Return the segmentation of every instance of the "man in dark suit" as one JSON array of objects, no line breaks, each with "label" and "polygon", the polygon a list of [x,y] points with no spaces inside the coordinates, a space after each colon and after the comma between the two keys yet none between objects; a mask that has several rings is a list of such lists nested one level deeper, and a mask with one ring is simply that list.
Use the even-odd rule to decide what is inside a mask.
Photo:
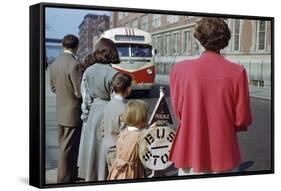
[{"label": "man in dark suit", "polygon": [[81,131],[82,122],[80,118],[81,114],[81,96],[80,89],[81,77],[82,73],[75,55],[78,49],[79,40],[76,36],[72,35],[66,35],[63,39],[62,45],[64,49],[64,53],[55,60],[52,64],[50,68],[50,83],[51,89],[56,95],[56,114],[58,127],[59,147],[59,152],[58,175],[57,179],[58,183],[69,183],[75,181],[78,173],[77,162]]}]

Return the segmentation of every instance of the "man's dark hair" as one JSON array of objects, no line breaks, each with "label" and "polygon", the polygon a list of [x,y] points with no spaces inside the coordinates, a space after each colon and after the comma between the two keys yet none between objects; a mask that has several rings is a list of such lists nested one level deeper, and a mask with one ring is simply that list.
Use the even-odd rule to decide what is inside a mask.
[{"label": "man's dark hair", "polygon": [[79,40],[75,35],[69,34],[65,36],[64,37],[62,41],[62,44],[64,48],[69,49],[73,49],[77,48],[78,44],[79,44]]},{"label": "man's dark hair", "polygon": [[96,62],[96,63],[107,64],[119,64],[120,62],[120,61],[117,49],[113,41],[109,39],[103,38],[101,38],[98,42],[95,47],[94,54],[93,52]]},{"label": "man's dark hair", "polygon": [[132,82],[132,77],[130,75],[123,73],[117,72],[119,73],[117,73],[113,76],[112,85],[113,89],[115,93],[124,93],[127,89],[127,88],[131,86]]},{"label": "man's dark hair", "polygon": [[199,41],[203,47],[207,50],[218,51],[224,48],[228,45],[229,40],[231,36],[231,33],[228,26],[223,19],[219,18],[208,18],[206,17],[197,22],[197,26],[194,33],[194,37],[199,40]]}]

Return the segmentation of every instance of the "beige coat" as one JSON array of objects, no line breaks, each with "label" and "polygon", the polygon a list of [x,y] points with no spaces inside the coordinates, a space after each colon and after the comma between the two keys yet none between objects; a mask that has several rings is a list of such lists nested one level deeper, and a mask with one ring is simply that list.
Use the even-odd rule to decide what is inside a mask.
[{"label": "beige coat", "polygon": [[116,158],[113,163],[108,175],[108,180],[129,179],[145,178],[144,177],[144,169],[142,164],[139,158],[139,140],[142,135],[143,135],[143,131],[129,131],[127,128],[121,132],[119,137],[117,141],[117,154]]},{"label": "beige coat", "polygon": [[80,90],[81,76],[81,72],[79,67],[78,62],[72,54],[64,53],[59,57],[51,64],[50,71],[50,83],[51,89],[56,95],[56,107],[57,123],[63,126],[73,127],[81,125],[81,118],[80,120],[81,112],[81,95]]}]

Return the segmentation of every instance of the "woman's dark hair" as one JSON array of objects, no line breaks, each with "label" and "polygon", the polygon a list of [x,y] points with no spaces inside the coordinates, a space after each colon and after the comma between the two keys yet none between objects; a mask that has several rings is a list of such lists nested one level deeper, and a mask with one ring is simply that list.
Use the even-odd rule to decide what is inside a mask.
[{"label": "woman's dark hair", "polygon": [[197,26],[194,33],[194,37],[199,40],[199,41],[203,47],[207,50],[218,51],[224,48],[228,45],[229,40],[231,36],[231,33],[228,26],[223,19],[219,18],[204,18],[199,21],[198,20]]},{"label": "woman's dark hair", "polygon": [[74,49],[78,47],[79,41],[79,39],[74,35],[70,34],[65,36],[64,37],[62,41],[62,44],[64,48],[70,49]]},{"label": "woman's dark hair", "polygon": [[96,61],[96,60],[93,54],[91,53],[92,54],[88,54],[85,58],[83,62],[80,66],[81,66],[81,70],[83,74],[84,72],[89,66],[93,65]]},{"label": "woman's dark hair", "polygon": [[118,73],[120,72],[116,73],[113,77],[112,84],[113,89],[115,93],[124,93],[127,89],[127,88],[131,86],[132,82],[132,77],[130,75],[123,73]]},{"label": "woman's dark hair", "polygon": [[120,62],[120,61],[117,49],[114,43],[114,42],[109,39],[103,38],[102,37],[96,45],[95,48],[94,53],[93,53],[97,63],[108,64],[112,63],[113,64],[119,64]]}]

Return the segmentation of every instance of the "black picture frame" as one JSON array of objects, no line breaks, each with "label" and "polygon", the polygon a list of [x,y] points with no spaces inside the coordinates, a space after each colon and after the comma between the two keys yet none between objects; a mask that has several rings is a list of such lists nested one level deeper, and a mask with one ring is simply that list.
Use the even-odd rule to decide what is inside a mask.
[{"label": "black picture frame", "polygon": [[[29,184],[39,188],[46,188],[90,185],[109,184],[138,182],[157,181],[175,180],[182,179],[205,178],[217,177],[236,176],[266,174],[270,174],[274,173],[274,17],[224,14],[202,13],[165,10],[143,9],[119,7],[109,7],[89,5],[64,4],[50,3],[40,3],[35,5],[30,6],[29,12],[30,26],[30,56],[29,54],[30,62],[30,109],[29,150]],[[120,11],[142,13],[171,14],[186,16],[214,17],[247,19],[256,20],[265,20],[271,22],[271,162],[271,168],[267,170],[257,171],[251,171],[239,173],[207,174],[203,175],[179,176],[165,177],[160,177],[145,179],[109,181],[89,182],[79,182],[71,184],[46,184],[45,167],[45,119],[46,121],[45,104],[45,70],[44,63],[46,58],[45,45],[45,8],[61,8],[74,9],[93,10],[116,11]]]}]

